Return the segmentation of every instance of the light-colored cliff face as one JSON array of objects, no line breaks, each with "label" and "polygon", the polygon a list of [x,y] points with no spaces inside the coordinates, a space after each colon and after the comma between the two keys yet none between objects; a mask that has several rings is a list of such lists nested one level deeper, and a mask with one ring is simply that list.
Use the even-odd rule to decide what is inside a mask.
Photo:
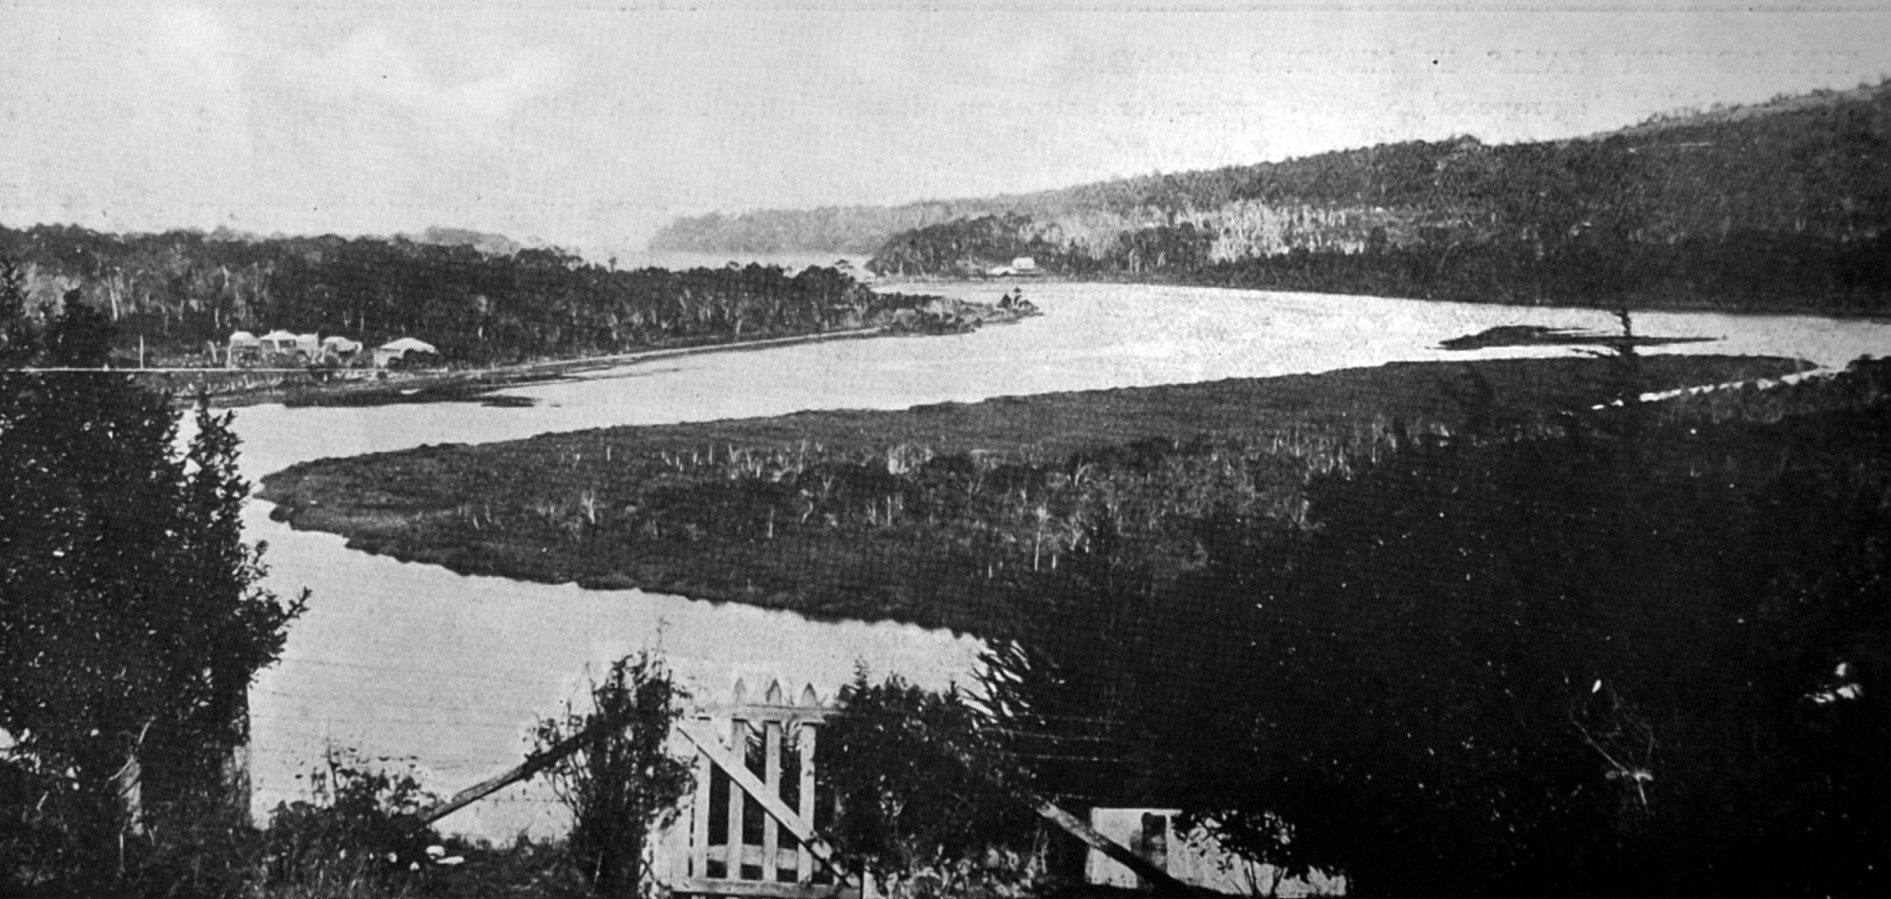
[{"label": "light-colored cliff face", "polygon": [[1367,207],[1325,207],[1302,204],[1284,206],[1252,201],[1237,201],[1220,209],[1207,224],[1215,235],[1210,251],[1212,261],[1220,262],[1283,254],[1296,249],[1318,252],[1364,252],[1372,243],[1390,241],[1393,234],[1404,234],[1407,223],[1419,217],[1415,211]]},{"label": "light-colored cliff face", "polygon": [[[1282,255],[1293,251],[1351,253],[1410,246],[1441,239],[1456,240],[1488,233],[1497,227],[1497,215],[1487,210],[1464,208],[1439,209],[1276,202],[1242,199],[1213,208],[1186,208],[1175,212],[1144,206],[1129,213],[1083,210],[1030,220],[1016,229],[1017,246],[1039,242],[1073,254],[1101,259],[1133,242],[1136,236],[1183,229],[1206,245],[1200,261],[1215,263]],[[1153,248],[1161,253],[1160,241],[1151,239]]]}]

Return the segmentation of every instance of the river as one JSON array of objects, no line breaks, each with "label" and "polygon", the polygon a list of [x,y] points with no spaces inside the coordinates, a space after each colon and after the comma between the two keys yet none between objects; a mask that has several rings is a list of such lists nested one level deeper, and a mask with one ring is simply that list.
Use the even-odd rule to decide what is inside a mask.
[{"label": "river", "polygon": [[[309,611],[291,629],[282,663],[264,672],[252,691],[254,801],[260,817],[278,802],[306,796],[303,776],[331,746],[388,769],[413,768],[430,789],[445,795],[502,771],[521,760],[533,721],[556,712],[613,658],[642,649],[658,649],[700,698],[724,696],[738,677],[755,688],[777,678],[793,691],[808,683],[828,697],[861,665],[935,687],[971,678],[979,646],[973,639],[903,625],[811,622],[790,614],[632,591],[592,591],[458,574],[347,550],[338,536],[294,531],[268,518],[269,505],[256,500],[246,509],[247,536],[269,543],[267,586],[283,594],[313,589]],[[1195,288],[1027,282],[1022,287],[1045,315],[964,335],[849,340],[666,358],[503,392],[530,405],[490,406],[467,402],[343,409],[258,406],[236,411],[245,475],[252,480],[301,460],[451,442],[490,442],[581,428],[774,415],[815,408],[894,408],[1012,395],[1314,372],[1395,361],[1570,355],[1567,347],[1444,352],[1437,342],[1502,324],[1614,329],[1615,319],[1603,312]],[[1637,313],[1637,334],[1717,339],[1659,348],[1663,352],[1789,355],[1836,367],[1862,354],[1891,355],[1891,322],[1690,313]],[[515,786],[441,822],[447,830],[499,840],[558,832],[565,816],[542,786]],[[909,289],[993,302],[1011,283],[922,284]]]}]

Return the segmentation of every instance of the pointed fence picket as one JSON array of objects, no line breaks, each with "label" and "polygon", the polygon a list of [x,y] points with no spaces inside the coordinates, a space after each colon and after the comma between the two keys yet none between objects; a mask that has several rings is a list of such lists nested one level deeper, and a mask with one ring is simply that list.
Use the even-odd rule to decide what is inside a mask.
[{"label": "pointed fence picket", "polygon": [[858,878],[845,870],[814,826],[832,802],[816,795],[817,736],[829,710],[810,684],[796,697],[778,681],[771,682],[759,698],[750,698],[745,682],[737,681],[729,701],[678,724],[696,757],[696,789],[660,843],[654,874],[673,894],[810,899],[859,896]]}]

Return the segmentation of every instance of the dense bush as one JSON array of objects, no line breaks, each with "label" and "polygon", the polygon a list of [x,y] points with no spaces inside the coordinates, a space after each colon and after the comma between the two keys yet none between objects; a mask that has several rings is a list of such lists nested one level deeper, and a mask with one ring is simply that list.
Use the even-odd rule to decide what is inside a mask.
[{"label": "dense bush", "polygon": [[1837,384],[1802,389],[1807,412],[1746,422],[1705,406],[1625,408],[1571,423],[1563,435],[1515,440],[1425,439],[1357,470],[1320,477],[1309,489],[1309,530],[1261,530],[1235,516],[1202,521],[1207,566],[1172,583],[1089,563],[1072,565],[1034,635],[994,655],[994,682],[1005,717],[1031,727],[1098,721],[1066,732],[1121,743],[1088,765],[1040,766],[1039,776],[1096,794],[1101,804],[1182,806],[1240,852],[1293,869],[1346,873],[1352,890],[1369,894],[1882,893],[1887,887],[1891,784],[1877,760],[1891,750],[1891,711],[1881,673],[1891,658],[1891,468],[1880,449],[1891,436],[1882,369],[1858,368]]},{"label": "dense bush", "polygon": [[1016,894],[1035,872],[1028,863],[1036,824],[1019,767],[1002,749],[1003,741],[957,689],[925,691],[895,676],[873,685],[863,669],[841,695],[840,711],[828,717],[821,736],[819,776],[822,789],[834,797],[839,810],[830,831],[841,853],[861,863],[892,895],[910,897]]},{"label": "dense bush", "polygon": [[324,768],[310,772],[312,800],[279,804],[262,835],[266,883],[304,889],[322,895],[379,894],[416,888],[422,880],[418,873],[432,867],[441,854],[438,836],[414,816],[433,800],[411,774],[392,774],[331,753]]}]

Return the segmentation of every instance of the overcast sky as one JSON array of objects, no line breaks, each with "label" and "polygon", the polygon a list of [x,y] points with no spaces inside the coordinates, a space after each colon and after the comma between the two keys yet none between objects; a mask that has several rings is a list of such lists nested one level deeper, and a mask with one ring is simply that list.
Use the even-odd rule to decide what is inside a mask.
[{"label": "overcast sky", "polygon": [[1470,134],[1497,143],[1604,131],[1667,110],[1873,82],[1891,73],[1891,14],[1882,3],[1591,5],[1436,3],[928,3],[924,12],[886,3],[690,3],[686,8],[580,2],[248,3],[152,4],[0,0],[0,223],[67,222],[116,231],[223,226],[263,233],[394,233],[438,224],[497,231],[601,254],[635,247],[676,214],[973,196],[1055,187],[1123,175],[1272,160],[1390,140]]}]

